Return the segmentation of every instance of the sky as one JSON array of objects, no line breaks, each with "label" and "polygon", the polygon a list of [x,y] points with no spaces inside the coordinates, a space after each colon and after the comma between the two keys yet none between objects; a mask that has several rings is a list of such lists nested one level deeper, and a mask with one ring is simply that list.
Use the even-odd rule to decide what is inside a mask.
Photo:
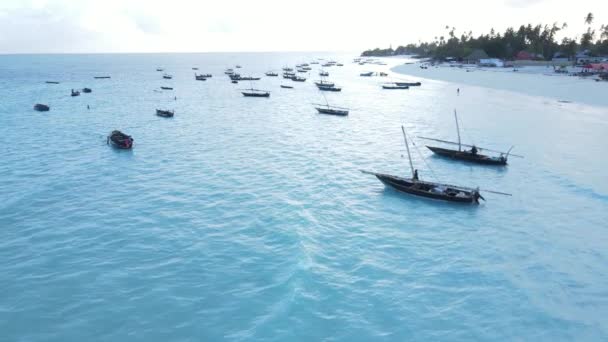
[{"label": "sky", "polygon": [[585,29],[584,18],[589,11],[595,14],[595,29],[608,22],[608,0],[436,0],[432,1],[410,0],[333,0],[223,0],[219,1],[199,0],[0,0],[0,54],[15,53],[96,53],[119,52],[217,52],[262,51],[359,51],[369,48],[395,46],[429,40],[436,36],[447,35],[445,26],[455,27],[457,34],[472,31],[474,35],[488,32],[492,28],[502,32],[506,27],[530,23],[550,24],[567,22],[569,26],[564,34],[573,37],[581,34]]}]

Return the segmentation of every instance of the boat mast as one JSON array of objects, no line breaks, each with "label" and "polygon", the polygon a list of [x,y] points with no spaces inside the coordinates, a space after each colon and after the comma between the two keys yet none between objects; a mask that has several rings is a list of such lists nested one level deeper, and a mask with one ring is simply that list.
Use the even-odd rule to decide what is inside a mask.
[{"label": "boat mast", "polygon": [[406,147],[406,148],[408,155],[409,162],[412,174],[412,177],[414,177],[415,173],[412,161],[408,143],[407,138],[404,127],[402,125],[402,130]]},{"label": "boat mast", "polygon": [[461,139],[459,130],[459,126],[457,114],[456,110],[454,110],[456,124],[458,137],[458,141],[459,151],[461,151]]}]

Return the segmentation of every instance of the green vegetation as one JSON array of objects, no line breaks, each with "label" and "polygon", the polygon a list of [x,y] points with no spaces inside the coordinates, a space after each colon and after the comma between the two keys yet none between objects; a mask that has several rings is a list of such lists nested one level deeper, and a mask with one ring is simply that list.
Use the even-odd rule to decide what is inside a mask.
[{"label": "green vegetation", "polygon": [[555,23],[551,25],[522,25],[517,29],[509,28],[503,33],[496,33],[493,28],[489,34],[483,34],[477,37],[473,36],[472,32],[464,33],[459,37],[455,34],[456,28],[446,26],[447,38],[443,36],[437,37],[431,42],[422,42],[400,46],[396,49],[378,49],[364,51],[361,56],[385,56],[410,54],[438,59],[444,59],[449,57],[458,58],[464,58],[477,49],[483,49],[491,58],[512,59],[521,51],[525,51],[539,59],[551,60],[558,52],[564,57],[573,58],[578,51],[588,50],[590,56],[599,56],[608,55],[608,25],[602,25],[598,33],[592,28],[594,17],[591,12],[584,18],[587,29],[580,38],[576,37],[572,39],[565,37],[559,42],[555,39],[559,32],[567,27],[566,23],[559,25]]}]

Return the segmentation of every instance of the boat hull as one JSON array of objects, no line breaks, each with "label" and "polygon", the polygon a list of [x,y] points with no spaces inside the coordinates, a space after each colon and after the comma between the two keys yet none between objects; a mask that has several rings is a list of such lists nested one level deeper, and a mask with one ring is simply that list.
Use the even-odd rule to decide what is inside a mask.
[{"label": "boat hull", "polygon": [[242,92],[242,94],[246,97],[269,97],[270,95],[270,93],[250,93]]},{"label": "boat hull", "polygon": [[342,110],[337,110],[324,108],[316,107],[317,111],[321,114],[335,115],[338,116],[346,116],[348,115],[348,111]]},{"label": "boat hull", "polygon": [[427,190],[438,185],[426,182],[418,181],[415,182],[410,179],[407,179],[390,175],[374,173],[375,176],[385,185],[401,192],[420,197],[457,203],[474,204],[478,204],[475,193],[451,188],[447,187],[445,192],[435,192]]},{"label": "boat hull", "polygon": [[461,151],[429,146],[426,147],[436,154],[445,157],[458,160],[474,163],[488,165],[497,165],[502,166],[507,165],[507,158],[503,157],[491,157],[486,155],[478,154],[474,155],[468,151]]}]

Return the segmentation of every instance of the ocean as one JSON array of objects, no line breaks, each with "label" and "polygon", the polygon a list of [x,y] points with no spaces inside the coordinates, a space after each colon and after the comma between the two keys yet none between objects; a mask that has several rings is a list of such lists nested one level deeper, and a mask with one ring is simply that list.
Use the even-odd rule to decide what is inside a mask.
[{"label": "ocean", "polygon": [[[306,53],[10,55],[0,57],[0,341],[489,341],[504,340],[599,341],[608,339],[608,212],[607,107],[560,102],[555,98],[389,73],[389,77],[358,77],[363,71],[385,71],[404,60],[387,59],[388,66],[353,64],[354,54]],[[481,205],[459,205],[411,197],[389,189],[360,169],[410,176],[401,129],[402,124],[413,139],[412,158],[421,178],[512,193],[512,197],[487,193]],[[510,158],[508,167],[476,166],[433,156],[419,136],[456,140],[453,110],[458,110],[463,142],[500,150],[510,149],[526,158]],[[335,59],[345,66],[325,68],[342,93],[323,93],[330,104],[351,108],[348,118],[317,114],[312,104],[326,101],[311,81],[318,79],[318,64],[302,84],[262,74],[317,58]],[[106,136],[116,128],[134,137],[134,150],[117,150],[106,145]],[[223,70],[241,64],[240,74],[263,77],[259,82],[231,84]],[[403,90],[381,90],[380,83],[399,79],[422,81],[422,86]],[[271,98],[245,98],[238,89],[253,87],[271,91]],[[155,108],[175,110],[175,117],[169,120],[155,115]],[[70,89],[91,88],[93,93],[70,97]],[[194,81],[194,72],[214,74],[205,82]],[[36,112],[32,108],[35,103],[49,104],[50,112]],[[161,67],[174,78],[166,81],[156,68]],[[281,89],[280,84],[292,84],[295,89]]]}]

